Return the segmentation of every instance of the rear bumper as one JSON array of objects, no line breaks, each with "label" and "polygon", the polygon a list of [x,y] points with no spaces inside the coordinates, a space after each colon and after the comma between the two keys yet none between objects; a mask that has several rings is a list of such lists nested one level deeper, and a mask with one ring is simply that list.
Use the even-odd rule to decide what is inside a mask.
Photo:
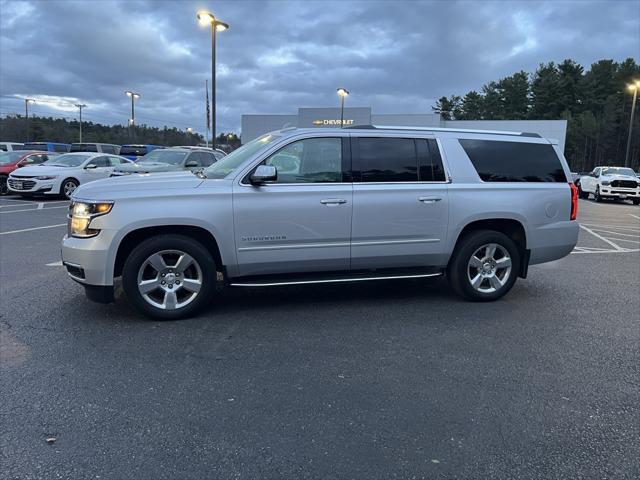
[{"label": "rear bumper", "polygon": [[530,265],[548,262],[562,258],[571,253],[577,244],[579,231],[579,225],[577,221],[564,221],[547,225],[537,228],[531,233],[527,241],[528,247],[531,250]]}]

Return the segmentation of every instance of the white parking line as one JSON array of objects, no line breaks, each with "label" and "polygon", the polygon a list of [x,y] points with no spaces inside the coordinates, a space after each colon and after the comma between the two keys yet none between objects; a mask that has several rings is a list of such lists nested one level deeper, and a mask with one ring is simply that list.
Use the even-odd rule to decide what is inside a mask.
[{"label": "white parking line", "polygon": [[44,205],[44,202],[39,202],[41,203],[38,203],[37,209],[43,209]]},{"label": "white parking line", "polygon": [[61,260],[58,261],[49,263],[48,263],[45,265],[51,267],[55,267],[62,266],[63,265]]},{"label": "white parking line", "polygon": [[640,220],[640,216],[632,215],[634,214],[627,214],[635,218]]},{"label": "white parking line", "polygon": [[67,206],[54,206],[56,207],[42,208],[37,208],[25,209],[9,211],[0,212],[0,214],[6,214],[22,212],[33,211],[45,211],[53,209],[68,208]]},{"label": "white parking line", "polygon": [[621,236],[628,236],[638,238],[640,238],[639,234],[624,233],[622,232],[610,231],[602,229],[597,228],[593,228],[593,230],[602,233],[606,233]]},{"label": "white parking line", "polygon": [[67,222],[62,224],[50,225],[48,226],[36,227],[4,232],[0,232],[0,235],[6,235],[18,233],[27,232],[36,230],[54,228],[58,227],[67,226]]},{"label": "white parking line", "polygon": [[11,204],[5,205],[0,205],[0,208],[5,208],[10,207],[8,208],[14,207],[27,206],[31,206],[34,204],[32,203],[20,203],[22,204],[15,205]]},{"label": "white parking line", "polygon": [[597,238],[601,240],[615,248],[617,250],[623,250],[622,248],[613,242],[602,236],[596,233],[592,230],[584,225],[580,225],[580,227]]}]

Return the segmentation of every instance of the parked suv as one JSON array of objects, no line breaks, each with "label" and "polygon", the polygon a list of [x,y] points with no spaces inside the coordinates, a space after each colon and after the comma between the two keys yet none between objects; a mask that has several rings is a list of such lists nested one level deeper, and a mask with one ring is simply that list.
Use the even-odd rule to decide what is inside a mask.
[{"label": "parked suv", "polygon": [[202,172],[185,172],[120,177],[80,186],[73,195],[69,216],[69,230],[62,243],[62,259],[71,278],[84,285],[89,299],[112,302],[114,278],[121,277],[126,298],[144,314],[163,319],[190,316],[215,297],[217,277],[230,286],[262,286],[425,277],[446,274],[455,292],[474,301],[497,300],[511,289],[518,276],[526,278],[528,266],[562,258],[571,252],[578,239],[577,191],[558,145],[533,134],[433,129],[367,127],[336,129],[287,129],[267,134],[239,148]]}]

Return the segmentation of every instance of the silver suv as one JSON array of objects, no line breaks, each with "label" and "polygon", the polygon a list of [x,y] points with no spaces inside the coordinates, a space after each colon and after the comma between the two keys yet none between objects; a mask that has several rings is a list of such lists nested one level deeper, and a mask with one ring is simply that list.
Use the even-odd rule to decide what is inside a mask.
[{"label": "silver suv", "polygon": [[564,158],[556,142],[525,133],[364,126],[340,129],[288,129],[269,133],[247,144],[200,172],[174,172],[113,178],[82,185],[74,192],[69,215],[69,230],[62,243],[62,258],[70,277],[84,285],[90,300],[112,302],[114,279],[120,277],[126,297],[140,312],[162,320],[190,316],[210,302],[216,293],[217,281],[229,286],[261,286],[429,277],[445,274],[455,292],[473,301],[497,300],[511,289],[517,277],[526,278],[528,266],[562,258],[571,252],[578,240],[577,193]]}]

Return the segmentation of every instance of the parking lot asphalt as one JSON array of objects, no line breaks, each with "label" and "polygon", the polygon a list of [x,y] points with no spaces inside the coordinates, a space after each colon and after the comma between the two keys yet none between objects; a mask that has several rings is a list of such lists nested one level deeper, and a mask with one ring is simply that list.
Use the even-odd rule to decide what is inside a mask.
[{"label": "parking lot asphalt", "polygon": [[533,267],[502,301],[484,304],[468,303],[453,296],[443,279],[368,282],[357,284],[227,290],[218,296],[215,306],[195,319],[167,322],[143,320],[122,300],[110,306],[87,302],[81,287],[67,278],[59,262],[59,242],[65,231],[66,201],[0,198],[0,404],[1,478],[130,479],[276,478],[461,478],[594,478],[639,479],[640,475],[640,207],[580,200],[580,241],[574,253],[557,262]]}]

